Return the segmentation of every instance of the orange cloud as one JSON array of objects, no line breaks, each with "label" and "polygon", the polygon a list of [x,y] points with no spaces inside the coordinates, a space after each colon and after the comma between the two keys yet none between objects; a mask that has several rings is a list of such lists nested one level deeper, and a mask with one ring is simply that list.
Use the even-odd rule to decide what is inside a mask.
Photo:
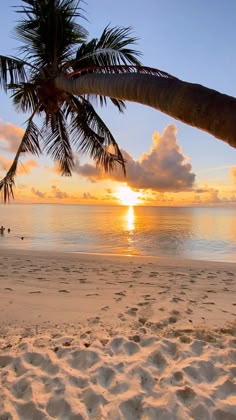
[{"label": "orange cloud", "polygon": [[86,200],[98,200],[98,198],[90,193],[91,192],[84,192],[82,195],[81,199]]},{"label": "orange cloud", "polygon": [[23,135],[25,130],[8,122],[6,123],[2,120],[0,118],[0,148],[11,153],[16,153],[18,147]]},{"label": "orange cloud", "polygon": [[178,145],[176,136],[177,130],[175,125],[168,125],[161,136],[158,132],[154,133],[152,138],[153,142],[149,152],[142,155],[137,162],[127,152],[123,151],[122,152],[126,162],[127,177],[125,179],[122,173],[119,169],[109,174],[104,173],[101,169],[89,164],[81,165],[77,161],[75,172],[87,178],[93,182],[103,179],[109,179],[122,182],[126,181],[130,187],[138,189],[149,189],[157,191],[170,191],[174,192],[191,190],[194,184],[195,179],[195,175],[192,171],[191,165],[187,162],[187,158],[182,153],[181,147]]},{"label": "orange cloud", "polygon": [[51,192],[54,198],[59,199],[71,198],[70,197],[68,194],[68,193],[62,191],[57,187],[54,185],[52,186],[51,187]]},{"label": "orange cloud", "polygon": [[1,155],[0,156],[0,170],[3,171],[7,172],[7,171],[11,165],[12,164],[12,160],[11,159],[7,159],[5,156]]},{"label": "orange cloud", "polygon": [[22,163],[21,162],[18,164],[17,175],[22,174],[26,174],[30,172],[34,168],[39,167],[39,164],[33,159],[29,159]]},{"label": "orange cloud", "polygon": [[44,198],[46,197],[46,193],[44,193],[39,190],[37,190],[33,187],[32,189],[31,187],[31,191],[33,194],[34,195],[40,198]]},{"label": "orange cloud", "polygon": [[230,174],[232,177],[235,184],[236,182],[236,166],[234,166],[230,168]]},{"label": "orange cloud", "polygon": [[[34,168],[39,167],[39,164],[33,159],[29,159],[21,163],[20,161],[18,164],[17,171],[17,175],[20,175],[29,173]],[[8,159],[5,157],[1,155],[0,156],[0,170],[5,172],[6,173],[10,167],[12,163],[12,159]]]},{"label": "orange cloud", "polygon": [[53,202],[56,198],[56,200],[71,199],[75,198],[66,192],[61,190],[57,187],[54,185],[52,185],[49,192],[45,192],[41,191],[40,190],[33,187],[32,189],[31,187],[31,193],[39,198],[44,199],[53,199]]}]

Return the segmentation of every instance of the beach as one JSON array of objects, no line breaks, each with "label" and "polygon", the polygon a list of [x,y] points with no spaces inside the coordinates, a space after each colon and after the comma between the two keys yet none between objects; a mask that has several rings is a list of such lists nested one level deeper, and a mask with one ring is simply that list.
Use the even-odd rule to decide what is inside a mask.
[{"label": "beach", "polygon": [[1,396],[0,401],[0,419],[81,419],[126,419],[130,420],[143,419],[195,419],[236,419],[236,264],[189,260],[125,256],[9,250],[1,250],[0,261],[0,371]]}]

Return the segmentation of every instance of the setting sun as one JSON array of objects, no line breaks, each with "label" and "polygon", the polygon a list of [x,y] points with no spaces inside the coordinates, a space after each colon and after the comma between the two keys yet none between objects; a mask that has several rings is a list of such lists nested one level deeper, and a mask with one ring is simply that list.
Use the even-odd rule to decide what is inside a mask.
[{"label": "setting sun", "polygon": [[120,201],[122,205],[132,206],[137,204],[140,202],[139,198],[140,194],[134,191],[129,187],[120,187],[117,192],[116,196]]}]

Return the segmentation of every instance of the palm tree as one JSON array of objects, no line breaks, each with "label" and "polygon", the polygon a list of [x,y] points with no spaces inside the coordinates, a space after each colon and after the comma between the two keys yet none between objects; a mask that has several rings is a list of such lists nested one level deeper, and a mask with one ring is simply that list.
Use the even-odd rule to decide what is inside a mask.
[{"label": "palm tree", "polygon": [[[14,105],[22,111],[30,114],[25,132],[12,165],[0,185],[5,201],[13,195],[13,189],[19,156],[25,152],[40,154],[42,148],[56,160],[63,175],[70,175],[74,165],[73,150],[85,152],[107,171],[112,170],[116,163],[120,164],[125,173],[125,163],[116,141],[105,124],[96,112],[91,102],[92,97],[98,98],[101,104],[106,104],[108,98],[122,112],[125,107],[125,100],[132,101],[153,107],[181,121],[206,131],[236,148],[236,99],[200,85],[184,82],[162,71],[141,66],[138,58],[140,54],[132,48],[136,40],[131,34],[130,28],[114,28],[106,27],[99,39],[94,39],[88,42],[86,30],[76,22],[76,18],[83,16],[78,0],[21,0],[25,4],[16,11],[24,16],[15,29],[23,45],[20,50],[22,58],[0,56],[0,83],[5,90],[11,92]],[[36,115],[44,116],[42,127],[38,128],[34,121]]]},{"label": "palm tree", "polygon": [[[79,2],[74,0],[22,0],[25,4],[16,11],[24,16],[15,28],[18,39],[24,43],[20,48],[21,59],[13,57],[0,56],[0,84],[6,91],[11,93],[14,106],[18,109],[29,115],[25,132],[11,166],[4,177],[0,182],[0,188],[3,192],[4,203],[13,196],[14,179],[16,175],[19,158],[22,153],[29,152],[38,156],[43,150],[58,163],[60,174],[70,176],[74,165],[74,151],[87,153],[94,161],[106,171],[112,170],[115,164],[119,164],[125,174],[125,163],[117,143],[109,129],[97,113],[91,101],[95,95],[83,95],[62,91],[55,86],[55,78],[62,75],[69,76],[76,68],[82,75],[84,68],[95,66],[106,67],[120,65],[140,65],[138,57],[140,53],[129,47],[136,42],[136,38],[132,37],[130,28],[105,28],[100,38],[87,42],[87,32],[84,27],[76,22],[76,18],[83,17]],[[125,108],[125,102],[110,96],[110,100],[122,113]],[[44,116],[41,127],[37,126],[34,120],[38,116]],[[106,104],[107,98],[103,95],[96,95],[101,104]]]}]

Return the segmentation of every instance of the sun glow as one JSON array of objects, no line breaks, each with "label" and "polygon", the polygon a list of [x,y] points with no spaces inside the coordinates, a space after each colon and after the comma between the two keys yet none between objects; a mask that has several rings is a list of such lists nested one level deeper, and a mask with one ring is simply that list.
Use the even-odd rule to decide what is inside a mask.
[{"label": "sun glow", "polygon": [[129,187],[120,187],[117,192],[116,196],[120,201],[122,205],[133,206],[139,203],[140,202],[139,197],[139,193],[138,193],[134,191]]},{"label": "sun glow", "polygon": [[132,206],[130,206],[128,210],[126,215],[127,227],[128,231],[130,232],[134,231],[135,227],[135,223],[134,225],[135,219],[134,210]]}]

